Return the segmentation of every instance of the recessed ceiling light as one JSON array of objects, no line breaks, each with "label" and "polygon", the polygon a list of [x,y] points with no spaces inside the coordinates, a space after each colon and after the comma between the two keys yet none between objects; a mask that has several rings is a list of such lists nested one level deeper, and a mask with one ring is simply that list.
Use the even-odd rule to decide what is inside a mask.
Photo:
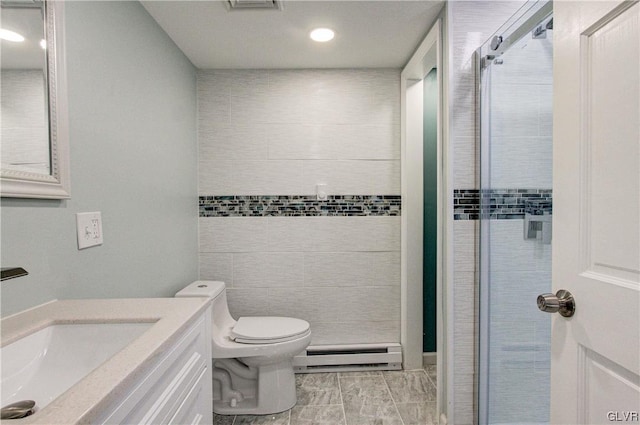
[{"label": "recessed ceiling light", "polygon": [[39,44],[42,49],[46,49],[47,45],[46,41],[45,39],[41,39]]},{"label": "recessed ceiling light", "polygon": [[326,42],[332,40],[334,37],[334,33],[335,32],[330,29],[326,28],[318,28],[311,31],[310,36],[311,39],[317,42]]},{"label": "recessed ceiling light", "polygon": [[20,42],[24,41],[24,37],[21,35],[15,32],[4,29],[0,29],[0,39],[8,41],[16,42]]}]

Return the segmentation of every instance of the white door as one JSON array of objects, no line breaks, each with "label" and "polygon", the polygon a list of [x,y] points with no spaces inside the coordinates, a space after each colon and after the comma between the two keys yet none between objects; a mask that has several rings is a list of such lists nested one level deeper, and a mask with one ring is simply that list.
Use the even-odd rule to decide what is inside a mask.
[{"label": "white door", "polygon": [[554,164],[553,290],[566,289],[573,294],[576,306],[575,315],[567,319],[555,313],[552,323],[551,400],[551,420],[553,424],[638,423],[640,411],[640,100],[640,3],[628,1],[555,1],[554,6]]}]

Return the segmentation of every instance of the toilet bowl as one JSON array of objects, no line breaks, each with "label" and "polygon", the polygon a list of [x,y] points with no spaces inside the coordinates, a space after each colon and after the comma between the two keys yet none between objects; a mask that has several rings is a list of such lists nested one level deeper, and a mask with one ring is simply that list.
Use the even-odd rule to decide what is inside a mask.
[{"label": "toilet bowl", "polygon": [[306,349],[312,339],[309,323],[300,319],[281,317],[244,317],[234,320],[229,313],[224,282],[214,281],[196,281],[177,293],[175,297],[205,297],[212,298],[212,328],[213,386],[213,409],[215,413],[226,415],[249,414],[272,414],[288,410],[296,404],[296,392],[292,361],[295,355]]}]

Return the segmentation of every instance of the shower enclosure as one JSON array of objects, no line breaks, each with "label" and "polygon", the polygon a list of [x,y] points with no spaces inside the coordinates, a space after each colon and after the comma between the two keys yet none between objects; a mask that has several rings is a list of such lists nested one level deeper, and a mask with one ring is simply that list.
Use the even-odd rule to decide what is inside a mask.
[{"label": "shower enclosure", "polygon": [[551,2],[527,2],[477,53],[479,88],[481,178],[479,322],[478,367],[478,424],[540,424],[549,422],[551,315],[539,313],[536,304],[537,295],[551,291],[552,183],[552,72],[553,23]]}]

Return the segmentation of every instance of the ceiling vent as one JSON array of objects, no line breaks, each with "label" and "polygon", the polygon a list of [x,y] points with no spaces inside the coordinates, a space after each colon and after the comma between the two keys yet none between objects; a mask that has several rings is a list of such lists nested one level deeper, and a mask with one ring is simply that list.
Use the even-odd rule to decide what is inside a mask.
[{"label": "ceiling vent", "polygon": [[226,0],[224,2],[228,9],[233,11],[238,10],[282,10],[283,6],[283,0]]}]

